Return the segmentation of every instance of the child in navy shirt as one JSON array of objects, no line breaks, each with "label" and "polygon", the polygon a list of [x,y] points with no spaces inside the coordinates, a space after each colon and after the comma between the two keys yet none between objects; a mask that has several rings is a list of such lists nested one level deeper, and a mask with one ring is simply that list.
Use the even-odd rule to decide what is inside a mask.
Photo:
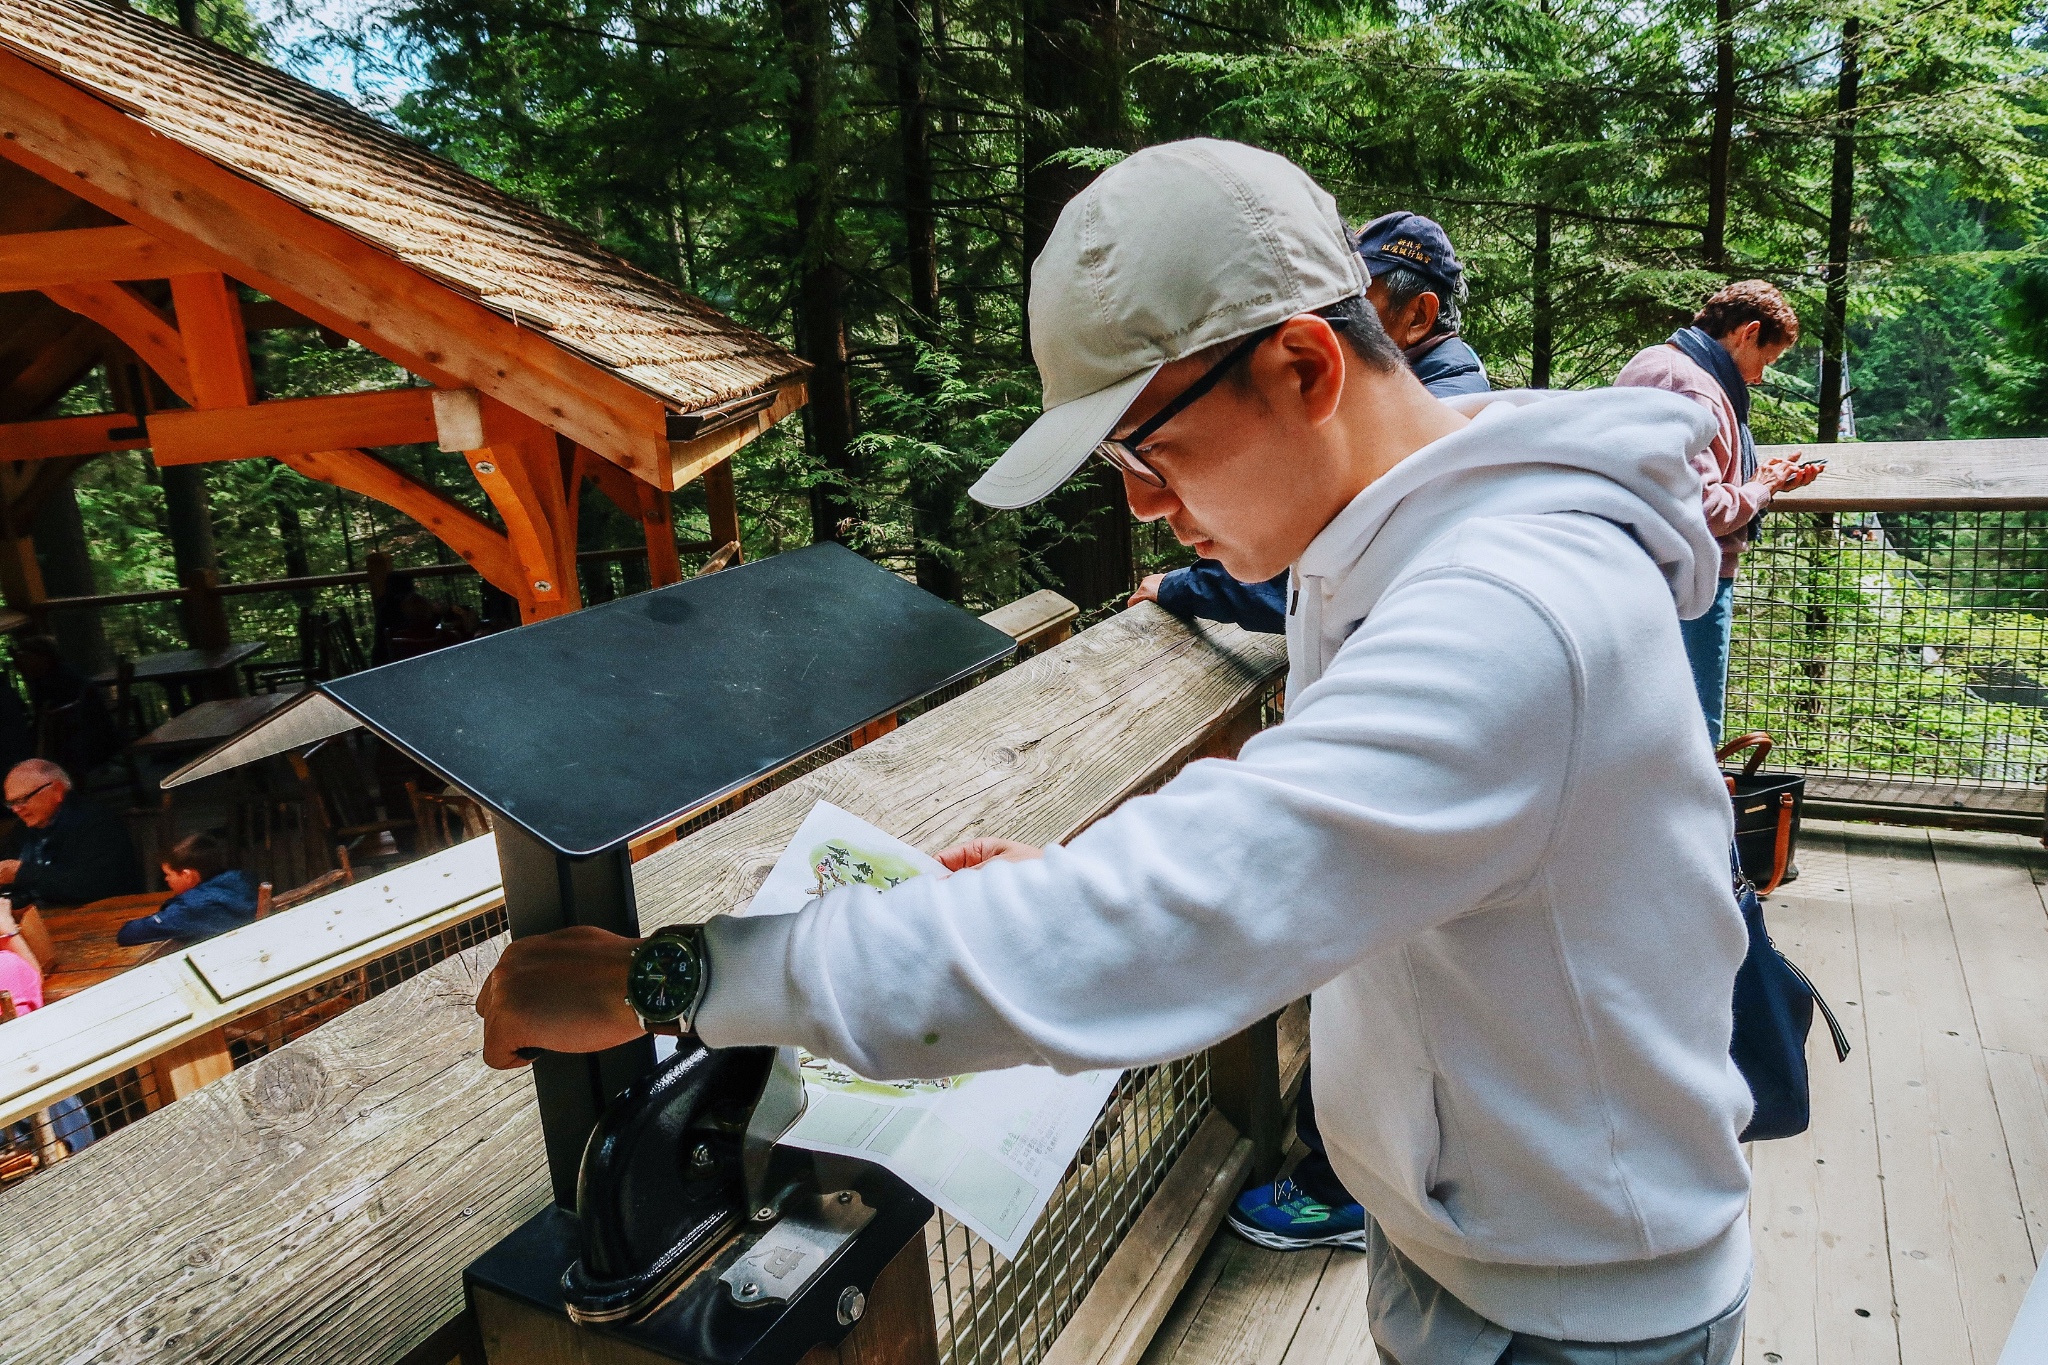
[{"label": "child in navy shirt", "polygon": [[224,848],[213,836],[201,833],[187,836],[175,844],[161,864],[166,885],[174,894],[155,914],[123,923],[116,938],[120,945],[133,945],[169,939],[195,942],[253,922],[258,896],[243,872],[227,868]]}]

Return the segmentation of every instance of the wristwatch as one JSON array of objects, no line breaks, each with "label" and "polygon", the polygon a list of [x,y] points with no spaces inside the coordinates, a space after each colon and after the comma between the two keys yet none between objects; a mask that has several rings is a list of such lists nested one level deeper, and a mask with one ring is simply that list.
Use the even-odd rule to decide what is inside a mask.
[{"label": "wristwatch", "polygon": [[662,927],[633,949],[625,998],[648,1032],[688,1032],[709,987],[710,967],[702,925]]}]

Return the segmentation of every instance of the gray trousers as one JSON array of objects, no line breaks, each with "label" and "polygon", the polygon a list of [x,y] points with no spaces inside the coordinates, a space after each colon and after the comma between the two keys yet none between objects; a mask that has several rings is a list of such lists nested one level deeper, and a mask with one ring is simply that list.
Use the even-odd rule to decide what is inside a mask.
[{"label": "gray trousers", "polygon": [[1589,1343],[1550,1340],[1512,1332],[1480,1316],[1447,1291],[1386,1240],[1376,1221],[1367,1215],[1365,1228],[1368,1238],[1368,1315],[1371,1332],[1386,1365],[1732,1365],[1739,1357],[1747,1292],[1710,1322],[1659,1339],[1626,1343]]}]

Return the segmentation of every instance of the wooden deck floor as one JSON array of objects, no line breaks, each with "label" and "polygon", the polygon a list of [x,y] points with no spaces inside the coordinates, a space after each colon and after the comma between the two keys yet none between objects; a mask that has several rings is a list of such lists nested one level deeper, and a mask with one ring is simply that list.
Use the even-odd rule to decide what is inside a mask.
[{"label": "wooden deck floor", "polygon": [[[2042,895],[2048,856],[2031,838],[1813,823],[1800,850],[1801,878],[1770,900],[1772,934],[1836,1007],[1856,1051],[1838,1066],[1817,1020],[1814,1041],[1814,1125],[1804,1137],[1756,1145],[1752,1222],[1758,1260],[1747,1325],[1744,1365],[1994,1365],[2048,1236],[2048,915]],[[1371,1365],[1376,1358],[1364,1322],[1364,1260],[1352,1252],[1273,1254],[1220,1233],[1144,1357],[1144,1365]]]}]

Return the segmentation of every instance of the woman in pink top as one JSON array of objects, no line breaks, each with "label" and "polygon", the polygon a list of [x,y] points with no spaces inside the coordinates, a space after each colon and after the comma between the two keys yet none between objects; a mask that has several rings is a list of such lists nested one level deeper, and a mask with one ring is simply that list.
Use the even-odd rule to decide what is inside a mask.
[{"label": "woman in pink top", "polygon": [[1693,398],[1715,414],[1719,432],[1694,462],[1702,478],[1705,517],[1722,550],[1720,589],[1708,613],[1680,625],[1713,744],[1720,745],[1732,620],[1732,592],[1737,566],[1760,517],[1777,492],[1805,486],[1818,476],[1824,465],[1780,458],[1759,465],[1748,426],[1750,386],[1761,383],[1765,369],[1798,339],[1798,317],[1780,291],[1765,281],[1755,280],[1728,285],[1708,299],[1691,326],[1679,330],[1668,342],[1641,350],[1618,374],[1615,385],[1663,388]]},{"label": "woman in pink top", "polygon": [[[0,989],[10,997],[17,1016],[41,1009],[44,1004],[42,972],[29,957],[10,949],[18,947],[15,922],[4,898],[0,898]],[[97,1138],[89,1115],[78,1097],[68,1096],[53,1103],[47,1112],[52,1135],[76,1155]]]}]

